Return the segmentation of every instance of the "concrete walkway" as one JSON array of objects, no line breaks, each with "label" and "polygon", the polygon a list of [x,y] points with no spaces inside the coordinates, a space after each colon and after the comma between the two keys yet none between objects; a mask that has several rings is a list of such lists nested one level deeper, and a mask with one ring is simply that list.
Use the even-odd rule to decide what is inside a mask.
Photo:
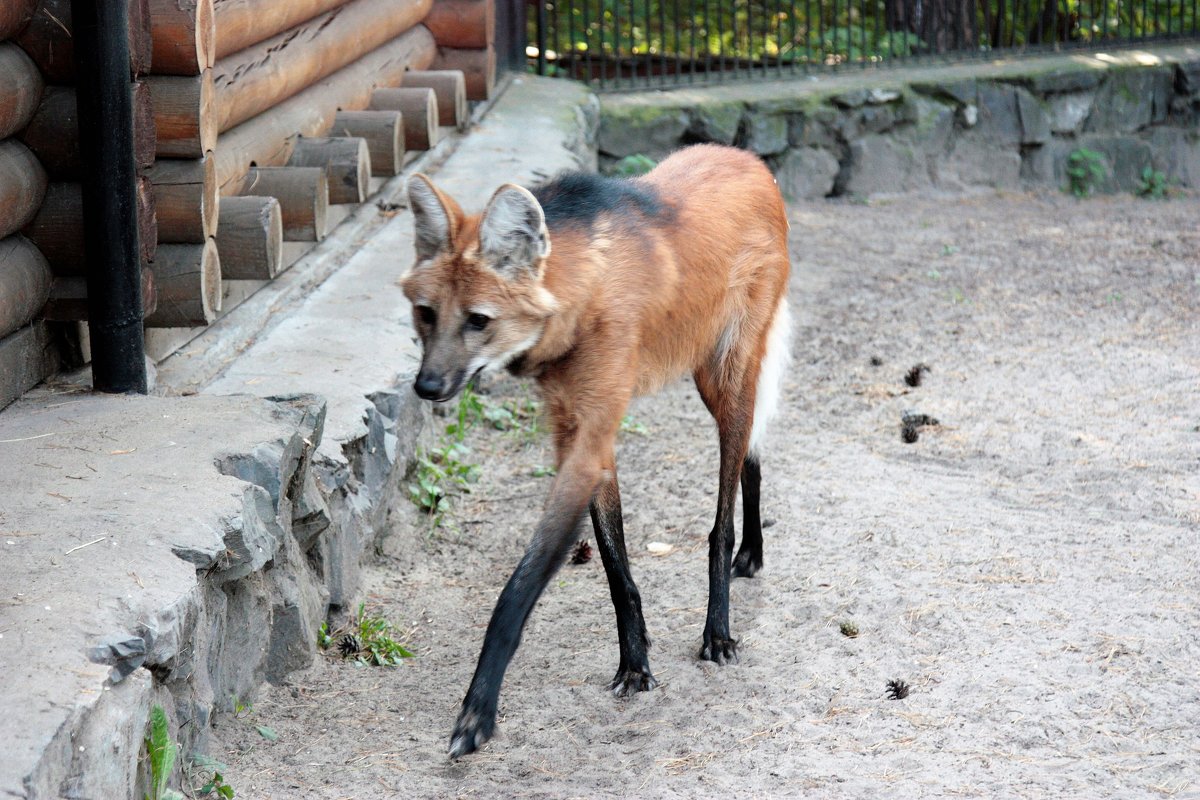
[{"label": "concrete walkway", "polygon": [[[277,680],[311,660],[316,627],[331,609],[351,605],[359,589],[359,569],[395,496],[422,424],[422,413],[406,384],[417,360],[407,303],[395,285],[411,258],[411,216],[403,209],[389,217],[368,205],[271,290],[251,299],[159,367],[160,396],[109,397],[71,389],[41,388],[0,413],[0,545],[5,556],[0,578],[0,722],[0,797],[140,797],[139,757],[151,705],[164,706],[184,756],[203,746],[212,712],[250,698],[264,680]],[[518,78],[436,171],[426,166],[467,207],[480,206],[500,182],[534,180],[566,168],[588,166],[597,117],[594,97],[567,82]],[[380,200],[403,203],[403,178],[385,184]]]}]

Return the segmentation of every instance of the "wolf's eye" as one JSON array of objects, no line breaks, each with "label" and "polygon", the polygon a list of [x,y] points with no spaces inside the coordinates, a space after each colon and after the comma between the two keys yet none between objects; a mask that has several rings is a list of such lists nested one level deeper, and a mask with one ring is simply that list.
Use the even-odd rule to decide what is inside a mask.
[{"label": "wolf's eye", "polygon": [[417,314],[422,323],[431,326],[435,325],[437,317],[437,315],[434,309],[427,306],[421,305],[416,307]]},{"label": "wolf's eye", "polygon": [[478,331],[484,330],[490,322],[491,318],[485,315],[476,313],[472,313],[467,316],[466,325],[469,328]]}]

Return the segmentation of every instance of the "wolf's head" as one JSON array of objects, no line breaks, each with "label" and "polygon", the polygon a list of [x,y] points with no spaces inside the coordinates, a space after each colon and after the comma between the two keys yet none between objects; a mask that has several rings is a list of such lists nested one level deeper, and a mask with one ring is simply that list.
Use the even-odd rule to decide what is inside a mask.
[{"label": "wolf's head", "polygon": [[542,284],[546,260],[551,250],[543,209],[529,191],[510,183],[498,188],[481,215],[466,216],[454,200],[436,188],[425,175],[416,174],[408,181],[408,193],[415,226],[416,263],[400,283],[405,294],[413,304],[414,324],[423,344],[422,363],[413,387],[421,398],[444,402],[454,397],[469,380],[483,370],[502,368],[537,344],[558,303]]}]

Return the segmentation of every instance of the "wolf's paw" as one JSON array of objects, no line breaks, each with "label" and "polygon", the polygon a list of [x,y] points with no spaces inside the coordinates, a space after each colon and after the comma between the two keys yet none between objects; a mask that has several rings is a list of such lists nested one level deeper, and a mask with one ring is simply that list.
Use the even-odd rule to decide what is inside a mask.
[{"label": "wolf's paw", "polygon": [[753,556],[748,550],[740,550],[733,563],[732,570],[732,575],[736,577],[753,578],[763,565],[763,561],[761,555]]},{"label": "wolf's paw", "polygon": [[659,685],[647,667],[643,669],[619,669],[610,684],[610,689],[616,697],[626,697],[639,692],[648,691]]},{"label": "wolf's paw", "polygon": [[492,737],[495,723],[494,715],[482,714],[468,707],[464,707],[456,723],[451,739],[449,750],[450,758],[455,759],[474,752]]},{"label": "wolf's paw", "polygon": [[698,655],[701,660],[711,661],[719,665],[738,663],[738,656],[737,651],[738,643],[736,639],[713,636],[706,634],[704,643]]}]

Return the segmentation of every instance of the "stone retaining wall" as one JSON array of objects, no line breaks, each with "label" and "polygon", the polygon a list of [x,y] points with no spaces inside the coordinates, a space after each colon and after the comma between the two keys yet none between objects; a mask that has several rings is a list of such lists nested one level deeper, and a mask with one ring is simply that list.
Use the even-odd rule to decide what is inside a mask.
[{"label": "stone retaining wall", "polygon": [[1147,166],[1162,172],[1178,186],[1200,188],[1200,49],[1175,48],[1157,53],[1060,57],[1019,62],[866,72],[809,79],[631,95],[608,95],[603,98],[599,145],[602,167],[637,152],[659,159],[677,147],[696,142],[718,142],[743,147],[761,155],[773,169],[785,194],[794,200],[847,195],[864,197],[924,190],[967,191],[979,188],[1010,189],[1065,186],[1067,156],[1081,146],[1102,154],[1108,175],[1096,188],[1104,192],[1135,191]]}]

